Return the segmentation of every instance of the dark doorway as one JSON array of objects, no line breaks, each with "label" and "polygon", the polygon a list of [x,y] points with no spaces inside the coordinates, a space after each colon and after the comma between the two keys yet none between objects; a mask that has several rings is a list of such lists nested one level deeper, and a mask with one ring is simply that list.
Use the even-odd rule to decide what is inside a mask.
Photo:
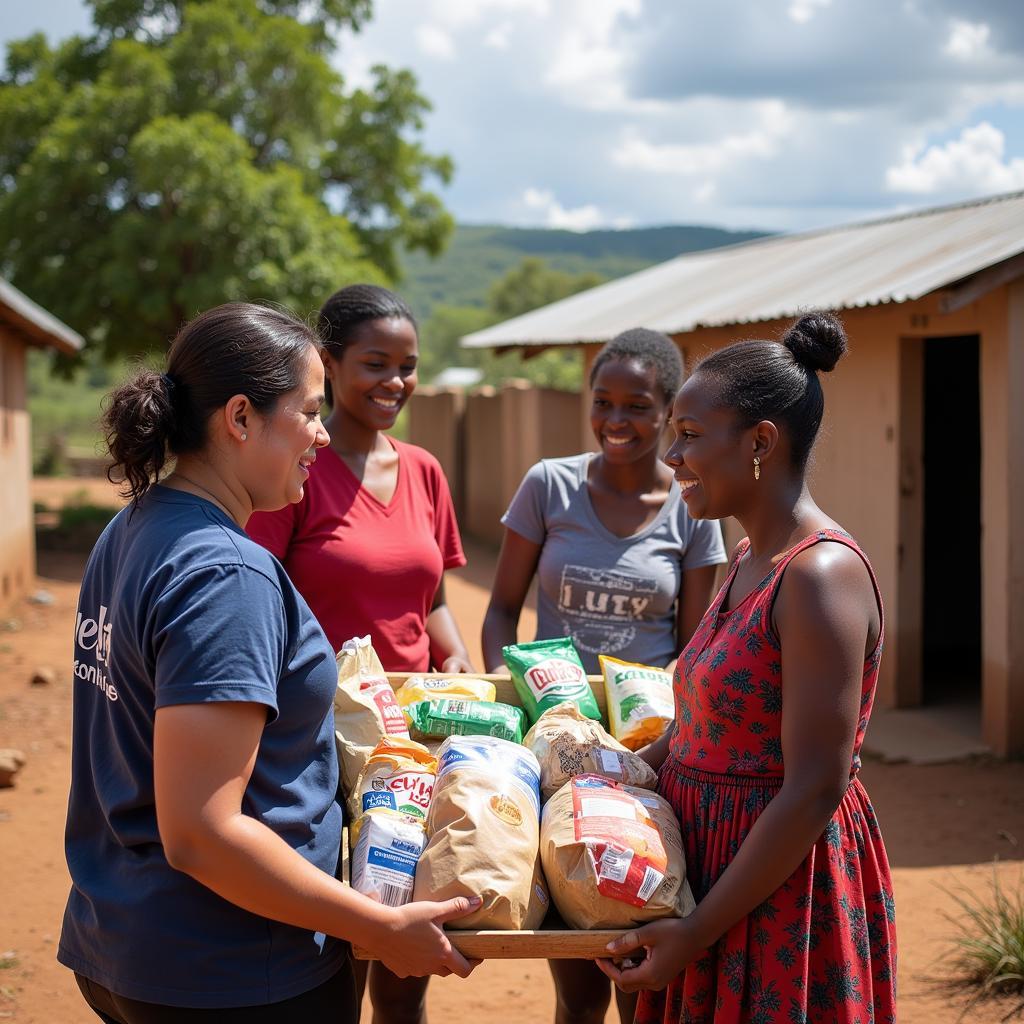
[{"label": "dark doorway", "polygon": [[925,705],[980,703],[981,685],[981,449],[979,336],[928,338],[923,345],[924,379],[923,458],[924,462],[923,553],[923,696]]}]

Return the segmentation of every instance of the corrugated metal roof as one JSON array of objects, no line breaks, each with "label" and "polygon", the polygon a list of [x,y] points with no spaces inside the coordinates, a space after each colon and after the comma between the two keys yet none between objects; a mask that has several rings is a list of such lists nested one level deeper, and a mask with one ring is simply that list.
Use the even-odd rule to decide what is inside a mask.
[{"label": "corrugated metal roof", "polygon": [[11,284],[0,278],[0,319],[7,322],[26,337],[30,343],[52,347],[68,354],[74,354],[83,348],[84,340],[80,335],[26,296]]},{"label": "corrugated metal roof", "polygon": [[722,326],[790,317],[805,309],[842,309],[913,300],[1024,252],[1024,191],[961,204],[924,210],[865,223],[752,241],[714,250],[689,253],[466,336],[462,342],[467,348],[601,342],[638,325],[675,335],[702,326]]}]

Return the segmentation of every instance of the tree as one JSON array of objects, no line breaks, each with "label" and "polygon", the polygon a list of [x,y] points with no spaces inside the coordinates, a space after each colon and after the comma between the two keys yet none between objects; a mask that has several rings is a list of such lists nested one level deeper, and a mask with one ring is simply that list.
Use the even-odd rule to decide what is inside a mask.
[{"label": "tree", "polygon": [[397,275],[397,248],[440,252],[453,223],[426,183],[432,178],[445,184],[453,171],[448,157],[429,155],[415,138],[430,107],[409,71],[375,67],[370,87],[349,91],[330,61],[339,29],[358,30],[371,13],[371,0],[91,0],[95,32],[51,48],[41,34],[10,44],[0,88],[0,269],[11,282],[104,347],[108,356],[157,348],[197,311],[230,299],[272,300],[306,314],[339,286],[357,280],[385,281]]},{"label": "tree", "polygon": [[593,272],[573,274],[551,268],[542,258],[528,257],[491,286],[488,297],[488,307],[496,317],[495,321],[511,318],[593,287],[603,282],[605,278]]},{"label": "tree", "polygon": [[593,272],[573,274],[553,269],[540,258],[528,257],[492,285],[489,291],[487,307],[437,305],[422,329],[420,379],[427,383],[447,366],[473,366],[483,370],[485,383],[498,384],[510,377],[523,377],[538,385],[576,391],[581,387],[581,364],[578,350],[571,347],[552,349],[535,354],[504,353],[500,355],[490,350],[461,348],[458,341],[465,335],[600,284],[605,279]]}]

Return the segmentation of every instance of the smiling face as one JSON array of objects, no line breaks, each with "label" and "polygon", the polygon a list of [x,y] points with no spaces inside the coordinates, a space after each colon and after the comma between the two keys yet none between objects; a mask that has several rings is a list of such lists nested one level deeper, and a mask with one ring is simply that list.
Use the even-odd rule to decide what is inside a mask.
[{"label": "smiling face", "polygon": [[417,385],[418,339],[414,325],[405,318],[373,320],[361,325],[347,345],[339,359],[325,352],[324,361],[331,384],[335,409],[340,409],[368,429],[386,431],[393,427],[399,413]]},{"label": "smiling face", "polygon": [[672,470],[692,518],[699,519],[717,519],[739,514],[748,502],[756,482],[753,476],[753,457],[757,452],[755,437],[758,427],[743,429],[732,410],[714,402],[714,384],[697,371],[680,390],[673,404],[671,418],[675,439],[663,458]]},{"label": "smiling face", "polygon": [[303,358],[299,386],[281,396],[270,415],[258,417],[262,422],[243,448],[248,457],[247,474],[250,481],[248,488],[255,510],[275,510],[301,500],[305,483],[309,476],[309,468],[316,459],[316,449],[329,444],[329,437],[320,420],[320,409],[324,399],[324,371],[319,352],[311,345]]},{"label": "smiling face", "polygon": [[654,369],[646,367],[632,359],[612,359],[600,366],[593,383],[590,417],[591,426],[604,457],[612,464],[631,463],[656,450],[665,426],[668,411],[662,391],[658,388]]}]

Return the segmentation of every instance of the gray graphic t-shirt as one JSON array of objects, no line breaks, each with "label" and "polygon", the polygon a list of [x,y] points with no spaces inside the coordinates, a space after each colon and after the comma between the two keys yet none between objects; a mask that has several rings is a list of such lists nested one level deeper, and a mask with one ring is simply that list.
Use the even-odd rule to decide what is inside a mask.
[{"label": "gray graphic t-shirt", "polygon": [[538,639],[571,635],[588,673],[599,673],[598,653],[661,667],[676,656],[675,613],[683,571],[726,561],[721,529],[716,521],[692,521],[675,486],[653,522],[629,538],[618,538],[601,523],[592,506],[586,482],[591,453],[539,462],[528,471],[502,520],[503,525],[542,547],[538,568]]}]

